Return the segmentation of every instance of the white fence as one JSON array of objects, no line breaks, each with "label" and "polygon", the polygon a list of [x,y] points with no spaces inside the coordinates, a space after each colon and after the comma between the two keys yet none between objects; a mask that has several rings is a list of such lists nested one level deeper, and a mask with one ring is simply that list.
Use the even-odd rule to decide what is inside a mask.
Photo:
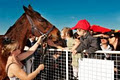
[{"label": "white fence", "polygon": [[[97,52],[93,53],[94,57],[90,58],[89,56],[89,58],[85,58],[84,55],[82,59],[79,59],[79,70],[78,77],[79,75],[78,79],[81,80],[119,80],[120,78],[120,51],[95,51]],[[41,72],[40,75],[41,76],[39,76],[34,80],[49,80],[47,79],[52,80],[72,80],[73,76],[73,72],[71,71],[73,71],[71,67],[72,58],[71,56],[71,52],[67,50],[61,51],[63,50],[57,49],[49,49],[47,52],[48,56],[46,58],[45,65],[47,65],[45,71]],[[106,56],[106,55],[108,55],[107,59]],[[52,68],[50,67],[52,64]],[[40,64],[39,62],[38,64]],[[51,69],[53,70],[50,70]]]}]

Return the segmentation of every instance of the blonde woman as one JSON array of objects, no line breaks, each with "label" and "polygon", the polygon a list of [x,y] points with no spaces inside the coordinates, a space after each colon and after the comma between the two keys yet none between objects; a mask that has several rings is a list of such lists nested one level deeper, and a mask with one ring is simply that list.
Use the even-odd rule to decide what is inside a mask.
[{"label": "blonde woman", "polygon": [[18,42],[14,41],[10,41],[9,43],[5,44],[3,48],[2,49],[2,55],[7,58],[6,65],[6,72],[10,80],[16,80],[16,78],[19,78],[21,80],[31,80],[35,78],[38,73],[40,73],[40,71],[44,69],[44,65],[42,64],[40,64],[36,70],[29,74],[26,73],[22,68],[23,64],[20,62],[25,59],[29,56],[33,54],[39,45],[42,41],[42,37],[44,36],[40,36],[37,41],[27,52],[21,53],[21,51],[20,51]]}]

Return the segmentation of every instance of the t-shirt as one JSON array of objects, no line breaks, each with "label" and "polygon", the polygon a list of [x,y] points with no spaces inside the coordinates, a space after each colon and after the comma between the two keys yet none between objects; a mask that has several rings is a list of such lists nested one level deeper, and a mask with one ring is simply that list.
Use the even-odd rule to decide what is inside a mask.
[{"label": "t-shirt", "polygon": [[67,41],[67,46],[69,49],[73,49],[72,48],[75,44],[75,40],[72,38],[68,38]]}]

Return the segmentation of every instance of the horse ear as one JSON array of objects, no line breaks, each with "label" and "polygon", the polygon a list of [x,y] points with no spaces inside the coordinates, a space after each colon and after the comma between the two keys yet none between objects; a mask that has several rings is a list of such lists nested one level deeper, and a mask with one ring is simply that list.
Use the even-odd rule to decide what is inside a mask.
[{"label": "horse ear", "polygon": [[29,5],[28,8],[29,10],[34,11],[31,5]]},{"label": "horse ear", "polygon": [[23,6],[24,11],[27,11],[29,9],[27,7]]},{"label": "horse ear", "polygon": [[27,15],[31,15],[31,9],[30,11],[27,7],[23,6],[23,8],[25,12]]}]

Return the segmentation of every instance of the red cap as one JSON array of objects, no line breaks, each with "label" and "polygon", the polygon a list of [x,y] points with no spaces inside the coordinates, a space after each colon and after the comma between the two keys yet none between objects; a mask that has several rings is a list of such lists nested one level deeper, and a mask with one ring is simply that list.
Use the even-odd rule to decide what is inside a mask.
[{"label": "red cap", "polygon": [[83,20],[78,21],[78,22],[75,26],[71,28],[72,30],[77,29],[79,29],[88,30],[86,31],[90,30],[90,23],[86,20],[85,19]]},{"label": "red cap", "polygon": [[98,25],[92,25],[90,29],[91,31],[104,33],[106,32],[110,32],[112,30]]}]

